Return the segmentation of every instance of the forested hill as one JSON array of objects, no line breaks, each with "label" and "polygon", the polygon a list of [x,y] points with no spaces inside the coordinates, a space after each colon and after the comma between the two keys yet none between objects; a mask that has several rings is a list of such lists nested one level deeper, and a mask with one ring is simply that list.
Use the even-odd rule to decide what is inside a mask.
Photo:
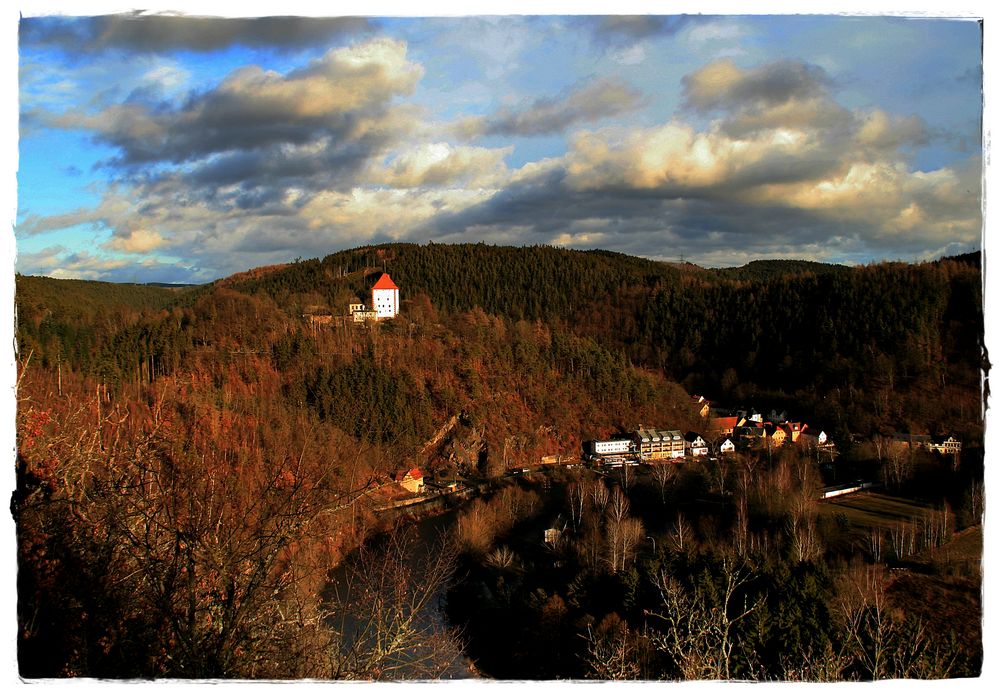
[{"label": "forested hill", "polygon": [[716,270],[720,277],[731,279],[738,279],[757,280],[768,279],[783,275],[803,273],[824,274],[850,271],[850,268],[844,265],[823,263],[803,260],[754,260],[743,266]]},{"label": "forested hill", "polygon": [[552,321],[626,354],[632,362],[661,370],[690,389],[723,400],[787,401],[795,410],[804,406],[842,431],[953,427],[978,407],[983,331],[981,276],[973,255],[921,264],[892,263],[855,267],[800,261],[757,261],[740,268],[707,272],[601,251],[582,252],[546,247],[512,248],[477,245],[400,245],[360,248],[297,264],[231,286],[243,292],[268,294],[282,305],[321,304],[338,314],[351,296],[366,298],[368,288],[384,267],[400,286],[404,300],[424,296],[439,310],[451,312],[479,308],[512,319]]},{"label": "forested hill", "polygon": [[[519,248],[483,245],[393,244],[338,252],[326,257],[244,273],[216,283],[179,292],[148,287],[126,291],[143,319],[99,321],[100,341],[90,331],[92,313],[71,317],[48,307],[78,300],[46,297],[50,281],[18,277],[19,342],[50,359],[58,343],[63,359],[73,353],[80,368],[120,369],[123,353],[133,353],[150,375],[170,370],[183,344],[192,343],[191,326],[240,309],[238,296],[256,296],[294,322],[305,313],[345,314],[348,303],[369,299],[369,289],[384,269],[400,287],[405,312],[432,309],[435,318],[446,323],[473,309],[509,321],[541,322],[562,332],[589,339],[637,366],[659,371],[685,388],[718,401],[783,406],[819,421],[842,434],[897,430],[977,434],[980,429],[980,371],[984,364],[981,275],[974,255],[919,264],[895,263],[850,267],[801,261],[762,261],[723,271],[680,266],[603,251],[575,251],[542,246]],[[194,313],[178,306],[217,305]],[[66,284],[68,294],[81,295],[77,284]],[[170,320],[161,310],[175,303]]]},{"label": "forested hill", "polygon": [[32,357],[44,365],[56,361],[82,365],[91,362],[109,338],[137,321],[141,315],[158,315],[178,302],[186,289],[152,285],[126,284],[17,275],[15,297],[18,345],[22,358]]},{"label": "forested hill", "polygon": [[339,252],[323,258],[299,262],[262,275],[225,283],[232,288],[249,293],[264,292],[283,305],[304,306],[317,301],[336,313],[343,312],[342,298],[345,287],[363,299],[382,269],[389,272],[407,298],[425,293],[439,310],[454,312],[475,308],[514,319],[547,320],[585,316],[593,303],[649,290],[665,282],[676,281],[684,272],[662,263],[606,251],[573,251],[544,246],[518,248],[483,245],[416,244],[394,244]]}]

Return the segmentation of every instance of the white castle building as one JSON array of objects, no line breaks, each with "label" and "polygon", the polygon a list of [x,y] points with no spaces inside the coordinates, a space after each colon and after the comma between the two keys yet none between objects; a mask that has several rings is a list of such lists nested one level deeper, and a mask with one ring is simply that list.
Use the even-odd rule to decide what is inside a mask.
[{"label": "white castle building", "polygon": [[377,319],[389,318],[393,318],[399,313],[399,289],[392,280],[388,273],[383,273],[379,279],[372,288],[372,309],[375,311]]}]

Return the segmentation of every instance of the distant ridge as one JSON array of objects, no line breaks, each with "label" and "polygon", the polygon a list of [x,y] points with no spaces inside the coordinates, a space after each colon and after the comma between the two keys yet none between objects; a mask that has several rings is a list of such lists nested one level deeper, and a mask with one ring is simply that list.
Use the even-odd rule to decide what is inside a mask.
[{"label": "distant ridge", "polygon": [[807,272],[819,275],[850,271],[850,267],[846,265],[824,263],[805,260],[767,259],[769,260],[754,260],[740,267],[730,268],[723,268],[716,270],[719,276],[731,279],[765,279],[787,274],[799,274]]},{"label": "distant ridge", "polygon": [[948,261],[972,266],[978,269],[981,269],[981,251],[967,253],[953,256],[942,257],[937,263]]}]

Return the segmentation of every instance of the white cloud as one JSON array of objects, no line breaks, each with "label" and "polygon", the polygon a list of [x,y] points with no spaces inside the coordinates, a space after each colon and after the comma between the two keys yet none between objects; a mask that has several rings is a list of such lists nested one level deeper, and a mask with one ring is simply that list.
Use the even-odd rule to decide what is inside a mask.
[{"label": "white cloud", "polygon": [[695,43],[716,43],[722,41],[733,41],[743,38],[747,33],[747,28],[736,22],[723,20],[692,23],[685,35],[688,40]]},{"label": "white cloud", "polygon": [[371,165],[366,174],[367,180],[373,183],[401,188],[428,186],[441,187],[453,187],[457,185],[473,188],[494,188],[503,183],[510,176],[503,159],[512,152],[514,148],[492,149],[480,147],[450,145],[444,142],[422,144],[396,153],[386,165]]}]

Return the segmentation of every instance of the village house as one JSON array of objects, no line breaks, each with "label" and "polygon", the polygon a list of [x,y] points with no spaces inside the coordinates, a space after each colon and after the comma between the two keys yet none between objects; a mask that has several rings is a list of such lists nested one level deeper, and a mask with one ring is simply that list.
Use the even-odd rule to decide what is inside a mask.
[{"label": "village house", "polygon": [[799,435],[799,442],[809,449],[815,449],[828,448],[832,447],[832,443],[828,439],[827,434],[821,430],[815,432],[806,430]]},{"label": "village house", "polygon": [[363,323],[370,320],[391,319],[395,318],[399,312],[399,288],[392,280],[388,273],[383,273],[372,288],[372,295],[371,308],[362,303],[351,303],[348,307],[348,315],[357,323]]},{"label": "village house", "polygon": [[800,436],[807,427],[807,425],[800,423],[786,421],[779,426],[785,431],[785,438],[787,442],[797,443]]},{"label": "village house", "polygon": [[409,470],[397,472],[394,477],[394,481],[411,493],[421,493],[424,487],[424,477],[420,469],[415,467]]},{"label": "village house", "polygon": [[931,452],[936,452],[942,454],[956,454],[960,452],[962,448],[962,443],[953,436],[937,436],[933,437],[925,434],[895,434],[892,441],[894,444],[906,446],[912,449],[917,448],[923,448]]},{"label": "village house", "polygon": [[898,433],[893,435],[892,443],[912,448],[922,447],[928,450],[933,443],[930,435],[922,434]]},{"label": "village house", "polygon": [[736,416],[718,416],[710,421],[710,430],[715,434],[719,436],[732,436],[737,425],[738,421]]},{"label": "village house", "polygon": [[708,418],[710,411],[710,404],[703,396],[697,395],[693,395],[691,399],[694,409],[701,418]]},{"label": "village house", "polygon": [[735,445],[730,438],[726,437],[720,442],[718,444],[717,448],[720,455],[724,455],[728,454],[735,453],[736,449]]},{"label": "village house", "polygon": [[692,457],[704,456],[708,454],[708,446],[705,440],[697,432],[688,432],[684,437],[686,454]]},{"label": "village house", "polygon": [[373,310],[368,309],[364,304],[349,304],[349,314],[355,323],[362,323],[371,320],[377,319],[377,313]]},{"label": "village house", "polygon": [[761,446],[766,439],[766,432],[761,424],[745,420],[744,423],[736,427],[734,434],[743,444],[751,446],[760,444]]},{"label": "village house", "polygon": [[773,448],[781,447],[785,443],[787,434],[782,427],[771,424],[765,424],[763,427],[765,434],[766,443]]},{"label": "village house", "polygon": [[961,452],[962,446],[962,442],[950,435],[945,437],[936,437],[932,439],[934,450],[943,454],[957,454]]}]

